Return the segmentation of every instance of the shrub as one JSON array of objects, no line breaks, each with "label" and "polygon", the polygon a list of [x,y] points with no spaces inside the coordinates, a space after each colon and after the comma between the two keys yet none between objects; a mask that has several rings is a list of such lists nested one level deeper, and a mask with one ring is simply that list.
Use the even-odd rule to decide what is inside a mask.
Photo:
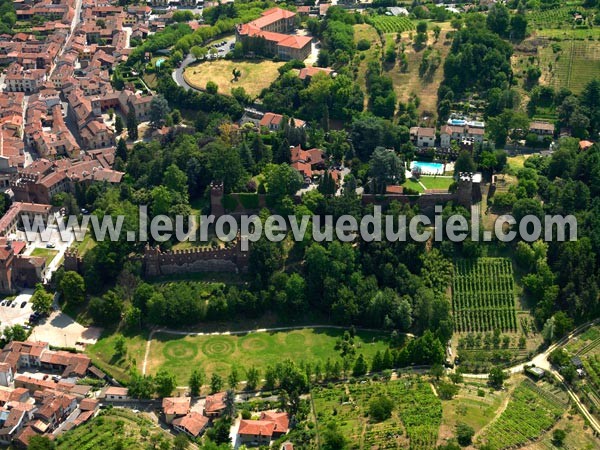
[{"label": "shrub", "polygon": [[361,39],[357,44],[357,49],[360,51],[365,51],[369,49],[370,49],[371,45],[370,41],[366,39]]}]

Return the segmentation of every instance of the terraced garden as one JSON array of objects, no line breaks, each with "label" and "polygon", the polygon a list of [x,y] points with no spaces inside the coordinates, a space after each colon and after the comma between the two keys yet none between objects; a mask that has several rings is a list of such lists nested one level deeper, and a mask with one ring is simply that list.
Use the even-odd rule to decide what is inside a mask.
[{"label": "terraced garden", "polygon": [[497,330],[504,332],[517,332],[517,326],[515,300],[515,290],[512,263],[508,258],[478,258],[475,262],[464,260],[457,261],[455,265],[455,273],[453,281],[453,309],[456,332],[481,332]]},{"label": "terraced garden", "polygon": [[379,32],[386,33],[395,33],[413,30],[415,27],[414,23],[408,18],[404,16],[395,16],[378,15],[369,19],[373,25]]},{"label": "terraced garden", "polygon": [[[370,382],[363,384],[340,385],[329,387],[315,387],[312,392],[316,414],[320,427],[332,420],[347,438],[351,449],[387,449],[408,448],[416,450],[435,448],[442,415],[441,401],[436,397],[429,383],[409,376],[383,384]],[[395,405],[391,418],[379,423],[374,423],[368,419],[368,406],[370,398],[380,394],[388,396]]]},{"label": "terraced garden", "polygon": [[[136,414],[126,409],[110,409],[87,423],[56,437],[56,450],[93,450],[101,448],[110,449],[137,450],[141,448],[164,448],[171,448],[173,439],[171,435],[157,427],[151,420],[140,414]],[[162,441],[167,444],[159,445]]]},{"label": "terraced garden", "polygon": [[484,432],[484,440],[491,448],[498,449],[513,448],[533,442],[550,429],[566,410],[567,404],[564,400],[548,390],[538,386],[531,381],[526,379],[516,388],[506,408],[502,413]]}]

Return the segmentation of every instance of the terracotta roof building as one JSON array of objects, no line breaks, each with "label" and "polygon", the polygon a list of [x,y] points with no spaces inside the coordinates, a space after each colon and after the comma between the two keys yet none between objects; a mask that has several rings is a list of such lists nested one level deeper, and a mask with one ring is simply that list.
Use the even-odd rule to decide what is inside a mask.
[{"label": "terracotta roof building", "polygon": [[295,29],[295,13],[276,7],[263,12],[261,17],[249,23],[236,26],[236,41],[241,42],[244,46],[246,52],[252,51],[251,48],[257,50],[263,44],[265,45],[259,52],[285,60],[295,59],[302,60],[306,59],[310,53],[312,38],[306,36],[284,33],[292,33]]}]

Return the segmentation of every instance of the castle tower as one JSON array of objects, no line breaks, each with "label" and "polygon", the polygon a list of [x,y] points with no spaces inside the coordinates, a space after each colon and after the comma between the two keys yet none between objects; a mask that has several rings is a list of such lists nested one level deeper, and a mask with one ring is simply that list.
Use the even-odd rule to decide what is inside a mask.
[{"label": "castle tower", "polygon": [[211,210],[211,214],[217,218],[221,216],[225,213],[223,204],[224,188],[222,182],[213,182],[210,186],[210,194]]}]

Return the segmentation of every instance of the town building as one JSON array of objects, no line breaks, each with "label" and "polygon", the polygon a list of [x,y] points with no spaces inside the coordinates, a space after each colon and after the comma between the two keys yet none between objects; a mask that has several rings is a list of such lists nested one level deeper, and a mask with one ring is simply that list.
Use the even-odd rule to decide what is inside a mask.
[{"label": "town building", "polygon": [[285,434],[289,431],[289,418],[287,413],[283,412],[262,412],[259,420],[249,420],[241,419],[238,432],[239,441],[241,444],[262,445],[269,445],[271,441],[277,439]]},{"label": "town building", "polygon": [[425,127],[411,127],[409,131],[410,131],[410,138],[413,143],[419,147],[435,147],[435,128]]},{"label": "town building", "polygon": [[273,8],[263,12],[260,18],[246,24],[236,26],[236,41],[243,44],[246,53],[259,53],[277,57],[283,60],[297,59],[302,61],[310,55],[312,38],[300,35],[292,34],[295,30],[296,13],[279,8]]}]

